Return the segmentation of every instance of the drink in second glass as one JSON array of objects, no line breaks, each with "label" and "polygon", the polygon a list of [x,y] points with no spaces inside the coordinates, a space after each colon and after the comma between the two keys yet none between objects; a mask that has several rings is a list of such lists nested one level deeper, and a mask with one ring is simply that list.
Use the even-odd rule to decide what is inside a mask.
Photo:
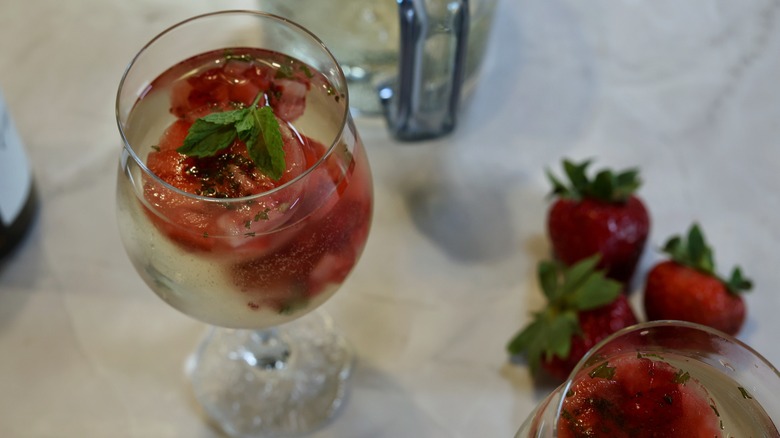
[{"label": "drink in second glass", "polygon": [[515,438],[546,437],[658,437],[677,438],[702,437],[780,437],[777,427],[780,416],[780,372],[759,354],[738,340],[708,327],[680,321],[660,321],[639,324],[619,331],[592,349],[577,366],[567,381],[547,397],[528,418],[518,432]]}]

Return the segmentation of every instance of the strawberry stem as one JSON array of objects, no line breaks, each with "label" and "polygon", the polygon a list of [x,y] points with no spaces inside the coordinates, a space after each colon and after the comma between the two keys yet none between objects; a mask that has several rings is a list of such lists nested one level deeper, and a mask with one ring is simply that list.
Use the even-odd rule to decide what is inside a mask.
[{"label": "strawberry stem", "polygon": [[725,279],[718,275],[716,269],[713,250],[708,244],[699,224],[695,223],[690,227],[686,238],[676,235],[671,237],[663,247],[663,251],[670,255],[672,260],[682,265],[719,279],[727,288],[729,292],[735,295],[752,289],[752,281],[743,276],[741,269],[738,265],[733,269],[729,278]]},{"label": "strawberry stem", "polygon": [[545,171],[553,187],[551,195],[569,199],[580,200],[584,198],[592,198],[611,203],[622,203],[627,201],[641,185],[637,169],[629,169],[616,173],[609,169],[600,170],[592,180],[586,173],[592,161],[588,160],[578,163],[564,159],[562,165],[565,173],[569,180],[568,186],[558,179],[549,170]]},{"label": "strawberry stem", "polygon": [[622,284],[606,277],[603,271],[594,270],[601,257],[597,254],[579,262],[568,268],[559,262],[543,261],[538,264],[537,274],[542,290],[548,301],[547,306],[540,312],[534,312],[532,322],[515,335],[506,346],[510,354],[524,354],[529,363],[532,373],[536,373],[542,360],[551,360],[554,356],[566,360],[570,354],[572,338],[581,333],[578,316],[579,312],[593,309],[607,305],[613,302],[621,292]]}]

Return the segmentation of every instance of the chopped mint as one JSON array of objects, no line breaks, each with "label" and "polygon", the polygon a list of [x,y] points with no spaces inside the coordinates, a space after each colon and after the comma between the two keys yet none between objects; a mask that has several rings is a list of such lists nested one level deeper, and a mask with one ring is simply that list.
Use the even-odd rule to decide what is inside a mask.
[{"label": "chopped mint", "polygon": [[605,361],[592,370],[587,374],[592,378],[601,378],[609,380],[612,380],[616,371],[616,367],[610,367],[608,362]]}]

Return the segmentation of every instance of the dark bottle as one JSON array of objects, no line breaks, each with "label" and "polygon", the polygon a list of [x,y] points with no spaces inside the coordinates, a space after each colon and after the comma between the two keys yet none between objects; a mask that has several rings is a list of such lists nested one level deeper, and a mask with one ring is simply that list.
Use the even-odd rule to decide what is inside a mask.
[{"label": "dark bottle", "polygon": [[0,260],[5,259],[22,240],[29,230],[34,220],[37,207],[37,196],[31,169],[23,145],[13,123],[1,94],[0,95]]}]

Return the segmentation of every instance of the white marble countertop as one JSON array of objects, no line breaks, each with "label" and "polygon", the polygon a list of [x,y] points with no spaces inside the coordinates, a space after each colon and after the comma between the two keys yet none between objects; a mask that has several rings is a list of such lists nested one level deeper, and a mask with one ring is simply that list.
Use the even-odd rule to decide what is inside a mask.
[{"label": "white marble countertop", "polygon": [[[325,306],[359,354],[348,402],[338,417],[314,437],[511,437],[531,409],[551,388],[535,386],[524,366],[510,364],[503,346],[542,301],[534,274],[536,262],[549,254],[544,229],[548,187],[543,168],[557,168],[561,157],[596,158],[596,164],[621,168],[639,165],[645,182],[640,191],[653,217],[650,245],[642,261],[637,287],[667,236],[685,231],[694,219],[704,227],[724,271],[738,262],[757,287],[747,296],[748,320],[739,337],[779,364],[780,258],[780,147],[780,32],[777,0],[677,2],[593,1],[586,8],[566,0],[502,1],[479,88],[463,113],[458,131],[447,139],[403,146],[389,139],[381,122],[358,119],[375,177],[376,217],[364,256],[343,289]],[[251,1],[161,0],[0,0],[0,84],[30,156],[42,200],[41,214],[27,241],[0,270],[0,437],[217,437],[201,419],[182,372],[184,359],[204,332],[204,326],[165,306],[138,278],[120,244],[114,217],[114,182],[120,141],[113,115],[115,90],[127,61],[150,37],[176,21],[207,10],[252,7]]]}]

